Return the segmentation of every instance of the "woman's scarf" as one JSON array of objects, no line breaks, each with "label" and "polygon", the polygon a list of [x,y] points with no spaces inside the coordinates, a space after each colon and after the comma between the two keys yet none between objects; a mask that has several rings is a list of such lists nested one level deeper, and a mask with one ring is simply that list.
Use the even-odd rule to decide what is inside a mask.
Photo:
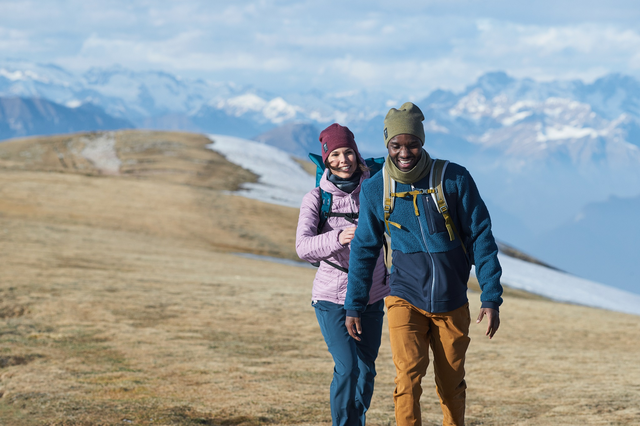
[{"label": "woman's scarf", "polygon": [[339,189],[347,193],[350,193],[354,191],[360,183],[360,178],[362,174],[359,168],[348,178],[341,178],[336,175],[332,174],[330,169],[328,174],[327,179],[335,185]]},{"label": "woman's scarf", "polygon": [[433,161],[428,153],[423,148],[420,159],[414,168],[407,172],[404,172],[397,168],[391,159],[387,156],[385,163],[385,169],[391,178],[398,182],[405,184],[413,184],[427,176],[430,171],[431,167]]}]

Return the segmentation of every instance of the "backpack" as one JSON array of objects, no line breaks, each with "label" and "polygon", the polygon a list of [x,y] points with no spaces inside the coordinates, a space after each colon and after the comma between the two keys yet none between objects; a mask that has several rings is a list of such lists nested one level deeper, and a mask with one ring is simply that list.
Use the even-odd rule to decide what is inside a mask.
[{"label": "backpack", "polygon": [[384,184],[383,195],[384,218],[387,232],[385,233],[390,235],[389,224],[401,228],[400,224],[388,220],[394,208],[395,198],[404,198],[412,195],[416,217],[420,215],[417,204],[417,196],[423,194],[430,194],[432,197],[439,212],[443,215],[450,240],[453,241],[456,236],[462,241],[461,247],[468,257],[467,249],[464,241],[460,236],[449,211],[443,188],[443,181],[446,168],[449,163],[447,160],[434,159],[431,167],[429,183],[429,189],[415,189],[412,185],[413,191],[395,192],[396,182],[388,174],[385,169],[383,172],[383,180]]},{"label": "backpack", "polygon": [[[319,188],[320,192],[320,210],[319,221],[317,230],[317,234],[320,234],[329,217],[342,217],[354,225],[357,218],[358,219],[359,213],[335,213],[331,211],[332,205],[332,194]],[[316,187],[319,187],[320,181],[324,173],[325,165],[320,155],[310,153],[309,157],[316,166]],[[370,169],[370,178],[382,169],[383,169],[385,158],[381,157],[378,158],[371,158],[365,159],[366,166]],[[343,272],[348,273],[348,269],[327,260],[322,261]],[[315,262],[311,265],[318,267],[320,262]]]}]

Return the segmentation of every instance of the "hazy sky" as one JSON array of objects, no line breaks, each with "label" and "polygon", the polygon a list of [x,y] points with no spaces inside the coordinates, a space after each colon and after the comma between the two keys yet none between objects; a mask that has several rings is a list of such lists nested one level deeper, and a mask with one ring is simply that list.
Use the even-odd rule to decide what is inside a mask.
[{"label": "hazy sky", "polygon": [[421,96],[438,87],[459,90],[487,71],[503,70],[516,77],[530,77],[540,80],[577,78],[589,81],[612,71],[640,77],[640,7],[637,0],[541,0],[537,1],[487,0],[390,1],[360,0],[325,1],[249,0],[216,1],[194,0],[169,1],[157,0],[50,0],[44,1],[0,0],[0,58],[17,58],[59,65],[75,72],[117,64],[137,70],[163,70],[186,77],[201,77],[209,80],[249,84],[274,92],[301,91],[316,89],[324,91],[375,90],[397,95]]}]

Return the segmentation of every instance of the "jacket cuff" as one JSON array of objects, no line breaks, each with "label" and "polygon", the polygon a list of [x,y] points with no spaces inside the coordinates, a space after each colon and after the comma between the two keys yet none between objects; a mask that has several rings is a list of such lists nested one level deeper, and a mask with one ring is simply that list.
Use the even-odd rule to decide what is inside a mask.
[{"label": "jacket cuff", "polygon": [[354,317],[359,318],[361,317],[361,313],[359,311],[351,310],[346,310],[346,316],[349,317]]},{"label": "jacket cuff", "polygon": [[344,247],[348,246],[348,244],[346,245],[342,245],[344,244],[340,243],[340,234],[344,231],[341,229],[339,229],[337,234],[337,238],[338,244],[341,246],[339,247]]},{"label": "jacket cuff", "polygon": [[483,301],[481,305],[481,308],[490,308],[495,310],[499,312],[499,304],[495,302],[485,301]]},{"label": "jacket cuff", "polygon": [[332,248],[332,251],[339,250],[346,246],[341,244],[340,241],[340,235],[342,231],[341,229],[336,229],[329,232],[333,232],[335,233],[335,237],[334,244]]}]

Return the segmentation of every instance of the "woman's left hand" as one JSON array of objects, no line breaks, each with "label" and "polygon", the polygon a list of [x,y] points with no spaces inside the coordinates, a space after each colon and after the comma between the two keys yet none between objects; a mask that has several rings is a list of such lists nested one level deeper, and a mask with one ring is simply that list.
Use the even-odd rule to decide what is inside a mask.
[{"label": "woman's left hand", "polygon": [[343,230],[342,231],[339,235],[339,241],[343,246],[349,244],[352,240],[354,236],[356,228],[356,226],[352,226]]}]

